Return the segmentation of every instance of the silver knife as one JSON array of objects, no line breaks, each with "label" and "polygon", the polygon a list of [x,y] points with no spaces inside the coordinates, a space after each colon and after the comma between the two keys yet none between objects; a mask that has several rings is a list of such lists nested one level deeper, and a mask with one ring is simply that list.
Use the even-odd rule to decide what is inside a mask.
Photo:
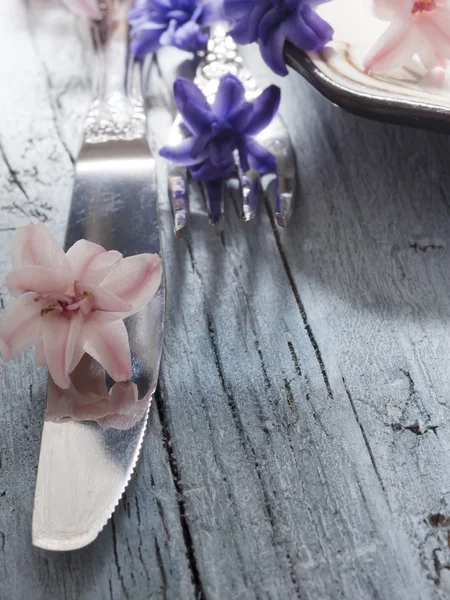
[{"label": "silver knife", "polygon": [[[70,389],[62,390],[49,380],[34,505],[32,534],[34,545],[49,550],[67,551],[82,547],[93,541],[110,518],[125,489],[136,464],[145,431],[152,396],[156,388],[161,358],[164,326],[165,287],[164,276],[159,291],[145,308],[125,321],[129,335],[132,358],[132,380],[127,384],[113,384],[95,361],[85,358],[72,375]],[[129,62],[127,14],[130,2],[114,1],[114,28],[106,34],[101,23],[94,36],[98,43],[99,66],[96,97],[86,121],[84,141],[76,165],[75,183],[66,237],[66,247],[83,238],[121,252],[125,257],[141,253],[160,253],[155,166],[146,138],[146,120],[141,88],[142,66]]]}]

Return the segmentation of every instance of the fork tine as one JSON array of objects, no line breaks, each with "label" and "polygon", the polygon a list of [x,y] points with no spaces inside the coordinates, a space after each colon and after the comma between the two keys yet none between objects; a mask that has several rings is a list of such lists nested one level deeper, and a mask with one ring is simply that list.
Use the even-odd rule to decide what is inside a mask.
[{"label": "fork tine", "polygon": [[252,171],[244,173],[242,169],[238,151],[235,151],[234,156],[236,167],[236,172],[234,176],[228,180],[227,186],[236,201],[239,208],[242,212],[242,217],[245,222],[251,221],[256,215],[256,208],[257,198],[260,190],[259,177],[257,173]]},{"label": "fork tine", "polygon": [[262,190],[271,205],[274,207],[277,224],[281,227],[286,227],[292,214],[295,183],[293,178],[275,173],[268,173],[261,176],[261,184]]},{"label": "fork tine", "polygon": [[280,227],[286,227],[293,211],[293,203],[295,198],[297,185],[297,169],[295,155],[287,128],[281,118],[277,116],[267,129],[262,132],[258,137],[258,141],[264,145],[275,157],[277,168],[277,173],[272,172],[262,176],[261,181],[263,191],[266,197],[274,208],[276,218],[277,222]]},{"label": "fork tine", "polygon": [[172,212],[175,237],[180,238],[187,224],[189,204],[189,186],[187,169],[180,166],[170,165],[168,173],[168,189]]},{"label": "fork tine", "polygon": [[215,234],[218,235],[222,234],[224,223],[224,205],[226,189],[226,182],[223,180],[211,181],[203,182],[202,186],[208,210],[210,223]]},{"label": "fork tine", "polygon": [[287,227],[293,211],[293,202],[295,187],[295,179],[291,177],[288,177],[283,174],[278,174],[277,179],[277,189],[278,187],[276,202],[276,209],[275,213],[277,222],[280,227]]}]

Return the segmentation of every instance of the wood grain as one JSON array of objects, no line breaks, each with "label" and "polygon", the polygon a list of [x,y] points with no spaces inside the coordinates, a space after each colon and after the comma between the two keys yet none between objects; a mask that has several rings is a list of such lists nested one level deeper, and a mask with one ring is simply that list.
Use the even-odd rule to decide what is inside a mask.
[{"label": "wood grain", "polygon": [[[279,83],[283,90],[282,112],[295,145],[301,184],[294,220],[287,231],[276,228],[271,211],[262,203],[257,221],[245,229],[233,205],[227,206],[227,228],[221,240],[211,234],[202,202],[194,195],[189,236],[177,242],[173,238],[165,193],[164,163],[159,161],[164,256],[168,278],[167,329],[161,378],[137,472],[110,523],[90,547],[73,553],[54,554],[31,547],[31,514],[42,421],[45,373],[34,367],[31,352],[0,366],[0,600],[122,600],[172,599],[430,600],[450,598],[450,249],[450,178],[448,137],[360,120],[330,106],[293,73]],[[0,65],[0,267],[3,273],[9,268],[8,245],[14,228],[34,220],[45,220],[62,241],[83,117],[90,99],[90,51],[85,28],[55,2],[3,0],[0,10],[0,37],[3,49]],[[165,139],[171,116],[155,105],[150,115],[154,148]],[[274,80],[251,50],[245,55],[262,85]],[[1,305],[9,296],[1,288]]]}]

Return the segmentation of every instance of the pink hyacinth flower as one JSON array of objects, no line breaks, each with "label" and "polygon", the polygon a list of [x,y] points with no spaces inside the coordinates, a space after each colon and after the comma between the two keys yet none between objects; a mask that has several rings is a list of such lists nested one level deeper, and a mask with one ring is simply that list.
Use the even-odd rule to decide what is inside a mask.
[{"label": "pink hyacinth flower", "polygon": [[131,376],[131,360],[128,336],[123,319],[137,312],[150,301],[157,291],[161,280],[161,262],[158,255],[143,254],[125,258],[118,252],[106,250],[97,244],[84,240],[78,241],[65,253],[44,224],[32,224],[18,229],[13,236],[11,254],[13,269],[6,277],[6,286],[14,298],[7,306],[0,320],[0,350],[5,360],[12,359],[29,347],[35,345],[35,363],[48,368],[53,379],[59,387],[66,389],[70,384],[69,375],[80,361],[85,352],[98,361],[115,381],[127,381]]},{"label": "pink hyacinth flower", "polygon": [[413,57],[417,56],[428,71],[438,66],[446,67],[446,59],[450,59],[450,0],[374,0],[374,7],[376,15],[384,20],[390,21],[389,26],[372,48],[364,59],[364,67],[368,70],[383,72],[389,71],[408,64]]}]

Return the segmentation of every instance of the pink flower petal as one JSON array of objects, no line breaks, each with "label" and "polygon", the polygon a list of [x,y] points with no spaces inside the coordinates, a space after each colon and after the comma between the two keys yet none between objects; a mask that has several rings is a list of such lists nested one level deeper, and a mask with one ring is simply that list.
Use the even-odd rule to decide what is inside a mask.
[{"label": "pink flower petal", "polygon": [[409,19],[405,21],[404,19],[396,18],[389,26],[383,35],[380,37],[364,59],[364,66],[366,70],[381,71],[389,71],[395,68],[402,66],[410,60],[421,48],[420,38],[417,34],[416,28],[411,26]]},{"label": "pink flower petal", "polygon": [[160,285],[162,273],[161,259],[158,255],[142,254],[123,259],[115,268],[111,270],[102,283],[102,288],[109,290],[127,302],[132,302],[132,308],[128,315],[136,313],[151,300],[156,293]]},{"label": "pink flower petal", "polygon": [[84,283],[99,285],[104,279],[110,270],[118,264],[123,258],[122,254],[117,251],[104,251],[103,253],[98,255],[91,263],[83,274],[81,280]]},{"label": "pink flower petal", "polygon": [[40,312],[44,305],[39,302],[35,302],[36,294],[32,293],[27,293],[17,299],[12,299],[3,312],[0,322],[0,350],[5,360],[11,360],[29,347],[39,342],[42,337],[42,321]]},{"label": "pink flower petal", "polygon": [[82,325],[84,321],[82,314],[79,312],[74,314],[69,317],[64,313],[57,311],[52,311],[42,317],[44,345],[47,362],[50,374],[56,384],[63,389],[67,389],[70,385],[69,372],[80,335]]},{"label": "pink flower petal", "polygon": [[412,5],[411,0],[373,0],[373,10],[376,17],[382,20],[392,20],[392,18],[395,14],[402,13],[406,16],[411,14]]},{"label": "pink flower petal", "polygon": [[59,294],[64,295],[68,287],[71,280],[71,275],[70,271],[57,270],[38,266],[21,266],[8,273],[5,279],[5,284],[12,295],[18,296],[24,293],[32,291],[38,294]]},{"label": "pink flower petal", "polygon": [[436,9],[428,14],[424,14],[420,15],[420,30],[426,37],[437,53],[450,60],[450,21],[447,14],[440,10]]},{"label": "pink flower petal", "polygon": [[116,251],[107,252],[102,246],[86,240],[79,240],[68,250],[66,255],[68,260],[72,267],[73,279],[81,282],[99,284],[103,279],[109,270],[114,266],[122,259],[122,255]]},{"label": "pink flower petal", "polygon": [[13,236],[11,244],[11,259],[14,268],[32,265],[52,269],[68,271],[70,267],[63,250],[60,245],[47,226],[41,223],[37,223],[18,228]]},{"label": "pink flower petal", "polygon": [[95,258],[99,255],[104,253],[105,249],[101,246],[92,242],[83,239],[78,241],[70,247],[66,254],[67,259],[71,266],[74,280],[80,280],[83,274]]},{"label": "pink flower petal", "polygon": [[70,375],[73,371],[79,364],[84,355],[85,355],[84,344],[83,328],[82,328],[78,342],[74,348],[72,360],[69,366],[68,371]]},{"label": "pink flower petal", "polygon": [[144,415],[148,409],[148,403],[146,400],[138,401],[138,390],[136,385],[128,380],[127,382],[117,383],[111,388],[111,401],[109,409],[109,413],[97,421],[103,427],[112,428],[122,430],[127,430],[134,426]]},{"label": "pink flower petal", "polygon": [[431,71],[437,67],[445,68],[447,63],[446,59],[436,52],[432,45],[427,41],[423,46],[419,54],[419,58],[423,65],[427,70],[427,71]]},{"label": "pink flower petal", "polygon": [[96,322],[95,314],[88,322],[85,328],[85,341],[84,348],[87,353],[100,363],[115,381],[127,381],[131,376],[131,357],[127,330],[122,320],[105,323]]},{"label": "pink flower petal", "polygon": [[102,18],[102,14],[98,4],[98,0],[63,0],[63,2],[67,7],[70,10],[76,14],[95,20],[99,20]]},{"label": "pink flower petal", "polygon": [[84,353],[84,334],[81,338],[83,345],[83,356],[70,376],[73,385],[83,398],[91,395],[100,397],[109,395],[108,388],[106,384],[106,374],[104,368],[96,361],[91,358],[88,354]]},{"label": "pink flower petal", "polygon": [[118,313],[128,312],[132,310],[132,304],[124,300],[109,290],[97,285],[83,285],[83,290],[92,293],[94,297],[94,303],[93,305],[96,310]]}]

